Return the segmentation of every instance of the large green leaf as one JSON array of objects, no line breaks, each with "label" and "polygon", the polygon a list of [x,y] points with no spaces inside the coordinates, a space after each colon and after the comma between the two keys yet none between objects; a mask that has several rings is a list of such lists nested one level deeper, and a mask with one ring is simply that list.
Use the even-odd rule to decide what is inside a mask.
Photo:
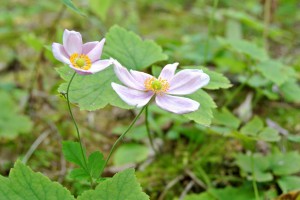
[{"label": "large green leaf", "polygon": [[168,56],[162,52],[162,48],[153,41],[149,40],[142,40],[139,36],[134,33],[130,31],[125,30],[125,29],[115,25],[109,31],[106,35],[106,44],[104,48],[104,57],[111,57],[118,60],[122,65],[128,68],[137,70],[141,70],[149,67],[156,62],[166,60]]},{"label": "large green leaf", "polygon": [[278,61],[271,60],[267,60],[262,62],[257,65],[257,70],[261,72],[264,77],[276,84],[279,85],[283,84],[286,80],[287,81],[290,75],[290,71],[288,67],[284,66],[283,64]]},{"label": "large green leaf", "polygon": [[142,190],[135,177],[133,169],[128,169],[123,171],[116,174],[113,178],[106,180],[102,182],[97,186],[95,190],[91,191],[84,192],[78,199],[79,200],[134,200],[149,200],[149,198]]},{"label": "large green leaf", "polygon": [[33,125],[29,117],[26,116],[22,114],[18,111],[18,105],[14,100],[11,95],[7,92],[0,90],[0,104],[1,108],[0,115],[0,137],[4,137],[6,138],[13,139],[19,135],[19,134],[28,133],[32,130]]},{"label": "large green leaf", "polygon": [[195,122],[203,125],[208,126],[210,125],[213,117],[213,109],[217,107],[215,103],[211,97],[207,93],[202,90],[198,90],[198,91],[188,96],[192,99],[199,102],[200,103],[200,107],[197,111],[186,114],[184,116],[191,120],[195,121]]},{"label": "large green leaf", "polygon": [[22,164],[21,162],[17,161],[14,167],[11,171],[8,178],[0,176],[0,199],[5,200],[75,200],[73,196],[71,195],[69,191],[59,184],[55,182],[51,182],[48,178],[40,173],[35,173],[28,167]]},{"label": "large green leaf", "polygon": [[[131,108],[124,102],[123,102],[112,88],[111,86],[111,82],[119,82],[114,73],[114,72],[111,66],[103,71],[92,75],[84,76],[80,75],[76,75],[71,85],[69,93],[70,101],[73,103],[77,103],[81,110],[94,110],[102,108],[109,104],[123,108]],[[58,72],[62,78],[68,82],[74,72],[68,67],[57,68]],[[67,83],[63,83],[58,90],[61,93],[66,93]]]},{"label": "large green leaf", "polygon": [[300,154],[297,152],[289,152],[284,154],[282,153],[278,153],[270,156],[271,168],[272,169],[274,174],[277,175],[288,175],[300,172]]}]

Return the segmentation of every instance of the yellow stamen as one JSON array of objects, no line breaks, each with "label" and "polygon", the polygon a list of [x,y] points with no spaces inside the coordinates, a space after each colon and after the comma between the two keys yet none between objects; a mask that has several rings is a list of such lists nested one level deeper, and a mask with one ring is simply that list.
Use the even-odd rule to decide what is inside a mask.
[{"label": "yellow stamen", "polygon": [[70,61],[73,66],[80,69],[86,70],[90,69],[91,65],[91,61],[89,57],[87,55],[83,54],[82,54],[75,53],[70,56]]},{"label": "yellow stamen", "polygon": [[150,78],[149,78],[145,80],[144,84],[147,91],[152,91],[157,94],[161,95],[166,92],[167,92],[169,88],[169,84],[167,80],[159,78],[160,79],[157,79],[154,77]]}]

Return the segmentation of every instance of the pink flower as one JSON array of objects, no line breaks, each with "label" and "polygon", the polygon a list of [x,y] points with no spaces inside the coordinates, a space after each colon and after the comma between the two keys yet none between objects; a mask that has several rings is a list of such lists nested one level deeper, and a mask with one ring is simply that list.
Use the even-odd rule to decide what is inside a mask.
[{"label": "pink flower", "polygon": [[200,104],[192,99],[176,96],[174,95],[185,95],[193,93],[203,86],[207,85],[210,79],[208,75],[201,70],[193,69],[186,69],[181,71],[176,74],[174,73],[179,63],[170,64],[166,65],[162,70],[158,78],[156,78],[151,75],[138,71],[130,70],[130,72],[117,61],[113,59],[115,73],[121,82],[128,87],[126,87],[115,83],[111,83],[113,88],[123,101],[132,106],[141,107],[147,104],[154,95],[155,97],[155,101],[158,106],[164,110],[178,114],[183,114],[195,111],[199,108]]},{"label": "pink flower", "polygon": [[93,74],[98,72],[106,68],[112,64],[112,60],[100,60],[104,43],[105,43],[105,38],[100,41],[101,42],[96,41],[90,42],[83,44],[82,37],[80,33],[75,31],[70,31],[66,29],[63,35],[63,45],[57,43],[53,43],[52,48],[53,54],[56,59],[66,64],[67,64],[79,74],[85,75],[88,74]]}]

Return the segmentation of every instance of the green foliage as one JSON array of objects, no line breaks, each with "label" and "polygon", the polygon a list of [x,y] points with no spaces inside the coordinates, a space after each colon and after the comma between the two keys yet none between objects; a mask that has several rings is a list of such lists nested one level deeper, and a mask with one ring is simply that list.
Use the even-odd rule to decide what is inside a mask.
[{"label": "green foliage", "polygon": [[124,144],[119,147],[118,148],[115,153],[114,158],[113,160],[115,165],[122,165],[130,163],[135,163],[143,161],[146,159],[147,159],[149,152],[149,148],[143,145],[132,143],[127,143],[129,144]]},{"label": "green foliage", "polygon": [[74,4],[72,0],[61,0],[63,4],[64,4],[69,8],[75,12],[83,16],[85,16],[85,14],[76,6]]},{"label": "green foliage", "polygon": [[112,0],[89,0],[89,4],[91,11],[93,11],[96,15],[100,17],[101,19],[106,20],[108,11],[111,4],[112,4]]},{"label": "green foliage", "polygon": [[87,159],[85,149],[83,149],[84,155],[82,155],[80,144],[77,142],[64,141],[63,144],[63,153],[66,159],[67,160],[79,166],[81,168],[77,168],[71,171],[71,177],[75,179],[83,179],[90,180],[91,178],[95,179],[99,178],[103,169],[105,161],[102,154],[99,151],[93,152]]},{"label": "green foliage", "polygon": [[230,82],[227,77],[226,77],[220,73],[214,72],[216,71],[208,70],[207,68],[203,68],[203,71],[207,74],[209,75],[210,79],[209,84],[203,88],[214,90],[219,89],[226,89],[231,87],[232,86]]},{"label": "green foliage", "polygon": [[8,178],[0,176],[0,199],[7,200],[42,200],[40,199],[47,200],[75,200],[75,198],[71,195],[69,191],[62,186],[55,182],[51,182],[48,178],[40,173],[35,173],[28,167],[23,164],[19,161],[17,161],[14,167],[11,171]]},{"label": "green foliage", "polygon": [[113,200],[149,200],[149,198],[142,190],[135,177],[133,169],[128,169],[116,174],[112,179],[106,180],[102,182],[97,186],[95,190],[91,191],[84,192],[78,199],[79,200],[96,200],[94,199]]},{"label": "green foliage", "polygon": [[0,137],[12,139],[16,138],[19,134],[22,134],[29,133],[32,129],[33,124],[29,117],[22,114],[18,111],[18,105],[14,100],[11,95],[7,92],[0,90],[0,97],[1,95],[0,102],[1,107],[0,118]]},{"label": "green foliage", "polygon": [[106,35],[106,44],[104,48],[104,56],[108,58],[111,57],[118,60],[122,65],[130,69],[141,70],[146,68],[159,61],[167,60],[167,56],[162,52],[162,48],[155,43],[154,41],[148,40],[143,41],[139,36],[132,32],[118,26],[113,26]]},{"label": "green foliage", "polygon": [[296,176],[282,176],[284,177],[279,177],[281,178],[277,180],[279,186],[283,193],[287,193],[287,192],[295,190],[299,190],[300,188],[300,178]]}]

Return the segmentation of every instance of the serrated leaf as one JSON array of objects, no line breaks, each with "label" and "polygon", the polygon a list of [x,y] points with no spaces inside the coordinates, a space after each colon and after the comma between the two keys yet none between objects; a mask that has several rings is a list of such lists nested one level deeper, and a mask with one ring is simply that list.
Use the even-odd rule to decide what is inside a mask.
[{"label": "serrated leaf", "polygon": [[58,183],[56,182],[51,182],[48,177],[45,176],[40,173],[35,173],[28,167],[21,163],[22,162],[17,161],[14,167],[10,172],[8,179],[0,175],[0,199],[7,200],[76,200],[70,193],[70,192]]},{"label": "serrated leaf", "polygon": [[286,193],[293,190],[299,190],[300,188],[300,177],[294,176],[283,176],[285,177],[280,177],[277,181],[278,184],[283,193]]},{"label": "serrated leaf", "polygon": [[90,173],[91,176],[96,179],[100,177],[100,174],[104,166],[105,162],[104,158],[102,153],[98,151],[91,153],[88,159],[88,169]]},{"label": "serrated leaf", "polygon": [[133,32],[124,29],[116,25],[109,29],[109,31],[106,35],[106,44],[104,48],[104,56],[108,58],[111,57],[118,60],[122,65],[130,69],[141,70],[146,68],[159,61],[167,60],[167,55],[162,52],[162,48],[153,41],[149,40],[143,40],[137,35]]},{"label": "serrated leaf", "polygon": [[32,130],[33,124],[29,117],[26,116],[18,112],[18,107],[17,103],[14,102],[14,100],[8,92],[0,91],[0,104],[1,108],[0,117],[0,137],[8,138],[9,139],[13,139],[19,135],[19,134],[28,133]]},{"label": "serrated leaf", "polygon": [[[68,160],[68,161],[78,165],[83,168],[86,168],[84,159],[87,159],[85,158],[83,157],[80,145],[78,142],[67,141],[63,141],[62,145],[62,149],[65,159]],[[84,155],[86,158],[86,154],[85,149],[83,149]]]},{"label": "serrated leaf", "polygon": [[[112,67],[110,67],[96,74],[86,76],[76,75],[71,85],[69,93],[70,101],[73,103],[77,103],[81,110],[94,110],[102,108],[109,104],[123,108],[127,109],[131,107],[121,100],[114,90],[113,90],[111,86],[111,82],[120,82],[115,75]],[[74,72],[68,67],[62,67],[57,69],[58,72],[63,79],[68,82]],[[61,93],[66,93],[67,85],[69,83],[63,83],[58,90]]]},{"label": "serrated leaf", "polygon": [[144,161],[148,156],[149,152],[149,148],[140,144],[130,143],[128,144],[124,144],[117,149],[115,153],[113,161],[114,161],[114,164],[118,166],[130,163],[134,163]]},{"label": "serrated leaf", "polygon": [[62,2],[63,3],[69,8],[79,14],[83,16],[85,16],[85,14],[77,7],[76,7],[72,1],[73,0],[61,0]]},{"label": "serrated leaf", "polygon": [[267,60],[267,61],[262,62],[257,65],[257,70],[261,72],[264,77],[276,84],[279,85],[283,84],[283,83],[289,79],[290,73],[289,69],[283,65],[283,64],[278,61],[271,60]]},{"label": "serrated leaf", "polygon": [[243,53],[243,54],[247,55],[253,59],[261,61],[267,60],[268,58],[267,52],[266,52],[264,48],[259,47],[255,44],[252,42],[245,40],[226,39],[222,38],[218,37],[220,38],[217,38],[220,43],[226,46],[228,46],[233,50],[237,52]]},{"label": "serrated leaf", "polygon": [[190,98],[200,103],[200,106],[198,110],[194,112],[193,112],[183,115],[184,116],[189,119],[194,121],[199,124],[206,126],[209,126],[211,123],[213,116],[213,109],[217,107],[215,103],[211,97],[207,93],[202,90],[198,90],[198,91],[188,96]]},{"label": "serrated leaf", "polygon": [[214,90],[222,88],[225,89],[230,88],[232,86],[228,78],[221,74],[214,71],[209,70],[205,68],[203,68],[203,71],[207,74],[209,75],[210,79],[209,84],[203,88]]},{"label": "serrated leaf", "polygon": [[274,174],[279,176],[286,175],[294,174],[295,173],[300,172],[300,154],[297,152],[287,152],[289,153],[281,154],[283,153],[279,153],[272,155],[270,155],[271,169],[272,169]]},{"label": "serrated leaf", "polygon": [[255,116],[255,117],[242,127],[240,131],[243,134],[252,136],[256,136],[258,132],[262,130],[264,126],[263,123],[263,121],[257,116]]},{"label": "serrated leaf", "polygon": [[88,191],[84,192],[81,196],[78,197],[78,200],[96,200],[94,199],[101,200],[149,200],[149,198],[142,190],[140,186],[135,177],[133,169],[128,169],[123,171],[116,174],[113,178],[106,180],[102,182],[97,186],[95,190]]},{"label": "serrated leaf", "polygon": [[214,122],[215,124],[226,125],[224,126],[232,128],[236,129],[238,128],[241,122],[241,120],[240,120],[235,116],[227,109],[223,108],[221,111],[215,110],[214,113]]},{"label": "serrated leaf", "polygon": [[269,127],[265,127],[258,135],[258,139],[269,142],[275,142],[280,140],[281,139],[278,131],[274,129]]}]

